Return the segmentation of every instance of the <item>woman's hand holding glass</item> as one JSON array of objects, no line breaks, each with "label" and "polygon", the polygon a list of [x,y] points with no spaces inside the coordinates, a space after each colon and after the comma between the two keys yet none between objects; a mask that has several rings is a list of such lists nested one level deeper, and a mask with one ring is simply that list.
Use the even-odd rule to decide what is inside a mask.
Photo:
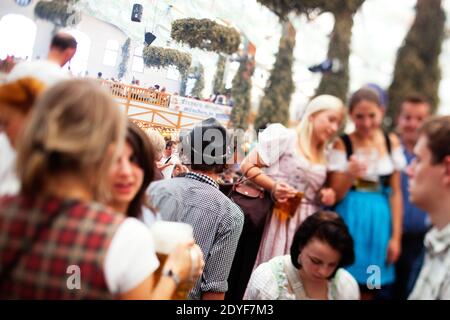
[{"label": "woman's hand holding glass", "polygon": [[203,271],[204,263],[203,254],[199,246],[194,243],[194,240],[177,245],[174,251],[171,252],[168,257],[164,267],[173,270],[174,274],[175,272],[179,278],[180,282],[184,282],[198,277]]},{"label": "woman's hand holding glass", "polygon": [[349,157],[348,168],[347,173],[354,179],[359,178],[363,178],[366,174],[368,166],[359,158],[355,155],[353,155]]},{"label": "woman's hand holding glass", "polygon": [[289,199],[295,197],[298,191],[296,189],[285,183],[276,183],[272,191],[272,195],[275,201],[282,203],[286,202]]}]

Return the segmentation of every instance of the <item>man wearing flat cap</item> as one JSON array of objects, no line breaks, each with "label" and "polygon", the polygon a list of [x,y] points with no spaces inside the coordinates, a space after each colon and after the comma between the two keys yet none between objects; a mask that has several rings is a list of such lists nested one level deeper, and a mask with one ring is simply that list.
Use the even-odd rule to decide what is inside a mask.
[{"label": "man wearing flat cap", "polygon": [[193,128],[182,140],[181,158],[185,164],[189,165],[191,171],[181,177],[155,182],[150,185],[149,192],[152,203],[159,211],[163,220],[182,222],[192,225],[194,234],[194,238],[202,250],[205,258],[205,265],[203,273],[189,294],[189,299],[216,300],[223,300],[228,287],[227,281],[244,221],[244,217],[240,208],[220,191],[216,181],[221,173],[227,168],[227,162],[232,156],[229,145],[230,139],[225,128],[215,118],[210,118],[203,121]]}]

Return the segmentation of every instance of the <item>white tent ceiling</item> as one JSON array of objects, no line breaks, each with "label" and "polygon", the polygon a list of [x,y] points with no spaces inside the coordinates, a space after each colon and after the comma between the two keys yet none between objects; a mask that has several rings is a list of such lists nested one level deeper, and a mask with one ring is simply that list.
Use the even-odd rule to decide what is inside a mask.
[{"label": "white tent ceiling", "polygon": [[[277,17],[255,0],[86,0],[82,0],[82,4],[89,13],[101,19],[116,25],[136,41],[142,41],[145,30],[153,32],[157,37],[154,44],[160,46],[169,46],[192,52],[194,61],[201,61],[207,71],[206,79],[212,79],[218,55],[196,49],[192,50],[170,41],[171,22],[176,19],[189,17],[219,19],[235,27],[255,44],[257,49],[257,64],[260,70],[255,74],[254,81],[257,87],[253,95],[255,102],[261,96],[265,78],[274,61],[274,55],[277,51],[281,29]],[[351,90],[370,82],[386,87],[390,84],[397,50],[401,43],[414,18],[414,10],[415,0],[392,1],[388,0],[366,0],[362,8],[355,16],[352,41],[352,53],[350,58]],[[297,31],[297,42],[295,52],[294,78],[296,85],[291,107],[292,115],[295,117],[313,93],[320,80],[320,75],[309,72],[307,68],[312,65],[321,62],[325,59],[329,40],[328,36],[333,26],[333,18],[331,14],[323,14],[312,21],[308,21],[303,17],[296,17],[292,19]],[[448,37],[444,43],[440,60],[443,72],[440,90],[441,103],[439,112],[450,114],[450,90],[444,88],[450,88],[450,44]],[[137,23],[130,20],[132,4],[141,3],[144,8],[142,23]],[[442,0],[447,14],[447,36],[450,29],[450,0]]]}]

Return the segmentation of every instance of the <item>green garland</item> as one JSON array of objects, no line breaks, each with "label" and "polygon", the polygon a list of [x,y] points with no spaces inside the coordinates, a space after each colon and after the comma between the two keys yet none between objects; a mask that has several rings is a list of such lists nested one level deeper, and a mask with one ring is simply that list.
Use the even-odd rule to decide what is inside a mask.
[{"label": "green garland", "polygon": [[252,82],[251,78],[253,74],[255,66],[254,59],[249,59],[246,55],[242,60],[240,64],[239,68],[232,82],[231,94],[234,100],[234,105],[231,114],[230,119],[235,129],[244,129],[244,130],[248,128],[248,119],[251,107],[251,94]]},{"label": "green garland", "polygon": [[223,53],[230,54],[235,53],[238,49],[241,41],[239,32],[232,28],[221,25],[209,19],[199,19],[201,20],[189,18],[176,20],[172,23],[171,37],[178,42],[184,43],[193,48],[199,48],[208,51],[212,51],[218,53]]},{"label": "green garland", "polygon": [[192,72],[196,79],[196,81],[191,93],[192,96],[202,99],[202,92],[204,88],[204,69],[202,65],[201,64],[199,65],[194,67]]},{"label": "green garland", "polygon": [[123,78],[127,71],[128,67],[128,63],[130,56],[130,48],[131,40],[129,37],[124,43],[122,47],[121,54],[122,52],[122,60],[119,66],[118,78],[121,79]]},{"label": "green garland", "polygon": [[143,51],[143,56],[144,62],[147,67],[165,68],[171,66],[176,66],[181,74],[185,74],[188,70],[192,59],[190,54],[178,51],[178,50],[166,48],[151,46],[147,45]]},{"label": "green garland", "polygon": [[260,103],[258,114],[255,120],[255,130],[257,131],[269,123],[281,123],[288,126],[289,121],[291,96],[295,89],[295,86],[293,81],[292,68],[294,59],[293,54],[295,46],[295,31],[292,35],[286,34],[280,39],[279,48],[274,65],[265,90],[265,94]]},{"label": "green garland", "polygon": [[225,91],[224,74],[227,57],[223,55],[219,55],[219,58],[217,64],[216,72],[214,77],[213,88],[213,92],[216,93],[224,93]]},{"label": "green garland", "polygon": [[80,0],[53,0],[51,1],[39,1],[36,5],[34,10],[35,16],[41,19],[46,20],[52,22],[55,26],[60,27],[66,27],[76,25],[81,21],[81,12],[76,10],[72,6]]},{"label": "green garland", "polygon": [[394,128],[395,120],[399,113],[402,100],[407,96],[413,94],[418,94],[427,98],[430,102],[433,114],[439,104],[439,86],[441,78],[441,70],[439,59],[442,49],[442,43],[445,37],[445,13],[440,0],[418,0],[416,6],[416,17],[409,31],[406,36],[402,46],[398,51],[396,60],[394,73],[392,82],[388,90],[389,102],[386,115],[385,124],[390,130]]},{"label": "green garland", "polygon": [[356,12],[364,0],[287,0],[256,0],[270,9],[281,18],[285,20],[290,12],[294,12],[299,14],[303,13],[309,15],[314,12],[322,13],[323,12],[329,12],[336,13],[346,11]]}]

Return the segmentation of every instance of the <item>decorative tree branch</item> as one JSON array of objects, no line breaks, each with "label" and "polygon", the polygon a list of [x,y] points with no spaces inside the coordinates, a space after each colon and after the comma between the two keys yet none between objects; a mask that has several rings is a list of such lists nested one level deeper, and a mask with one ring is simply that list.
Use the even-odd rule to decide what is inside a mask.
[{"label": "decorative tree branch", "polygon": [[217,63],[217,67],[214,79],[213,86],[213,92],[216,93],[224,93],[225,90],[224,77],[225,66],[227,58],[226,56],[219,54],[219,58]]},{"label": "decorative tree branch", "polygon": [[119,66],[118,78],[121,79],[124,77],[127,72],[129,59],[130,57],[130,47],[131,39],[129,38],[127,38],[122,47],[121,54],[122,54],[122,58],[121,62]]},{"label": "decorative tree branch", "polygon": [[176,66],[181,74],[187,73],[192,59],[190,54],[178,51],[174,49],[164,48],[152,46],[145,46],[143,53],[144,64],[148,67],[154,67],[159,69],[164,68],[171,66]]},{"label": "decorative tree branch", "polygon": [[34,9],[35,16],[41,19],[50,21],[58,28],[59,28],[77,25],[81,20],[81,12],[74,7],[75,4],[79,2],[79,0],[54,0],[50,1],[39,1],[36,5]]},{"label": "decorative tree branch", "polygon": [[331,12],[335,18],[335,25],[331,36],[328,53],[328,59],[340,61],[340,68],[337,72],[324,74],[317,90],[316,94],[326,93],[335,95],[345,100],[347,95],[349,79],[348,62],[350,50],[351,32],[353,24],[353,16],[365,1],[363,0],[291,0],[257,0],[266,6],[279,16],[281,20],[287,20],[287,16],[290,12],[294,12],[298,14],[305,14],[309,16],[313,13]]},{"label": "decorative tree branch", "polygon": [[251,78],[253,74],[255,65],[253,58],[251,60],[249,57],[245,56],[241,62],[238,70],[233,80],[231,94],[234,100],[234,105],[232,110],[230,119],[234,127],[234,128],[247,129],[248,125],[248,118],[251,106],[251,93],[252,83]]},{"label": "decorative tree branch", "polygon": [[238,50],[240,43],[240,36],[239,32],[232,28],[221,25],[209,19],[197,19],[190,18],[184,19],[175,20],[172,24],[171,37],[176,41],[187,44],[192,48],[198,48],[209,51],[220,53],[232,54]]},{"label": "decorative tree branch", "polygon": [[265,94],[260,103],[258,114],[255,120],[255,130],[257,131],[268,123],[282,123],[287,126],[289,120],[291,95],[294,91],[295,87],[292,77],[293,53],[295,45],[295,30],[290,23],[285,23],[283,29],[283,35],[280,40],[278,53],[265,90]]},{"label": "decorative tree branch", "polygon": [[438,94],[439,84],[441,77],[441,71],[439,65],[439,57],[444,36],[445,18],[445,13],[442,8],[441,4],[441,0],[418,0],[416,7],[416,16],[414,22],[406,36],[403,46],[398,50],[397,57],[393,79],[388,91],[389,99],[389,106],[387,110],[387,117],[386,126],[392,130],[396,118],[399,112],[401,100],[410,94],[421,94],[428,98],[431,104],[434,113],[439,102]]},{"label": "decorative tree branch", "polygon": [[204,69],[202,65],[201,64],[199,65],[194,67],[193,70],[193,74],[196,78],[196,82],[191,92],[192,96],[202,99],[203,96],[202,92],[204,88]]}]

